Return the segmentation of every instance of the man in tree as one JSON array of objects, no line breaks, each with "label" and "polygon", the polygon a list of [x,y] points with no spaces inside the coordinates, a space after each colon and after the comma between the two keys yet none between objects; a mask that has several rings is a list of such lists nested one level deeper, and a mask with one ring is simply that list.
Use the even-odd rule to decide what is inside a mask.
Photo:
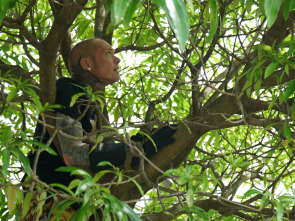
[{"label": "man in tree", "polygon": [[[75,177],[71,176],[67,173],[57,172],[56,169],[63,166],[72,166],[82,168],[91,173],[99,172],[103,168],[96,165],[103,161],[108,161],[115,166],[119,166],[123,165],[126,157],[126,152],[128,145],[124,143],[100,143],[96,147],[94,143],[87,143],[82,138],[96,129],[95,122],[97,122],[98,110],[85,93],[85,87],[90,86],[94,92],[104,89],[108,85],[118,81],[119,79],[119,67],[120,59],[114,55],[114,50],[108,43],[101,39],[88,39],[77,44],[71,51],[69,57],[69,63],[71,78],[62,78],[57,81],[56,103],[62,106],[56,110],[56,118],[55,125],[63,132],[57,134],[57,139],[50,146],[60,154],[56,156],[44,151],[39,156],[35,152],[29,156],[32,169],[37,159],[37,168],[36,172],[40,180],[46,182],[47,184],[58,183],[68,186]],[[174,140],[171,136],[177,131],[169,126],[164,126],[151,136],[158,149],[174,142]],[[156,148],[150,140],[140,135],[136,135],[131,138],[133,141],[142,141],[145,154],[149,158],[156,152]],[[47,143],[52,132],[45,131],[43,125],[38,122],[35,133],[35,137],[39,138],[41,142]],[[82,95],[71,106],[72,97],[76,94]],[[138,158],[132,160],[133,165],[138,162]],[[73,209],[77,209],[80,205],[76,205]]]}]

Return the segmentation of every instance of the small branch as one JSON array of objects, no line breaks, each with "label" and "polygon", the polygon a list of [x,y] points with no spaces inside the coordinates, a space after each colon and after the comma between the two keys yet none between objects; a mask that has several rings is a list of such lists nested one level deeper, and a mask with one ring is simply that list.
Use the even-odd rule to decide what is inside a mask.
[{"label": "small branch", "polygon": [[215,177],[218,181],[219,182],[220,182],[221,189],[223,189],[225,186],[223,182],[222,181],[221,177],[214,164],[214,161],[210,161],[208,164],[213,173]]},{"label": "small branch", "polygon": [[19,19],[18,22],[22,24],[22,22],[23,24],[27,16],[35,5],[36,4],[36,0],[31,0],[24,11],[23,12],[23,13]]},{"label": "small branch", "polygon": [[22,23],[18,28],[20,31],[21,35],[25,37],[31,45],[35,47],[38,51],[41,51],[43,49],[42,44],[38,42],[34,35],[32,35],[32,33],[28,31],[28,30],[24,24]]},{"label": "small branch", "polygon": [[[153,50],[159,48],[167,43],[164,41],[160,42],[162,43],[158,43],[154,45],[150,46],[143,47],[139,46],[131,45],[118,48],[115,49],[115,53],[119,53],[119,52],[131,50],[134,51],[148,51]],[[171,40],[173,37],[171,36],[167,38],[167,40]]]}]

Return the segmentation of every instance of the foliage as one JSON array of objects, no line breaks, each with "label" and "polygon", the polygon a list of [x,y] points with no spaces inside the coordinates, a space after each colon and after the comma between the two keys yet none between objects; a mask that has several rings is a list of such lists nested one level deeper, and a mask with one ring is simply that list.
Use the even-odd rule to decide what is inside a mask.
[{"label": "foliage", "polygon": [[[280,220],[295,219],[294,178],[295,61],[295,44],[294,37],[295,3],[291,0],[240,0],[208,1],[156,0],[93,1],[81,0],[70,1],[42,0],[18,1],[0,0],[0,40],[1,44],[0,75],[1,98],[0,105],[1,120],[0,127],[0,220],[18,219],[26,214],[32,197],[43,200],[48,192],[52,192],[55,198],[63,199],[51,210],[57,219],[69,205],[79,202],[83,205],[72,218],[80,221],[101,212],[106,220],[111,220],[113,216],[120,220]],[[27,155],[34,144],[40,147],[37,151],[47,151],[56,154],[47,144],[38,143],[32,139],[38,114],[54,109],[55,79],[69,75],[67,69],[67,54],[72,43],[92,37],[101,37],[112,44],[121,60],[121,80],[107,88],[105,93],[106,107],[100,94],[86,90],[93,101],[99,101],[102,108],[107,108],[110,124],[104,125],[105,132],[94,137],[95,143],[107,137],[128,144],[129,136],[166,123],[179,123],[179,128],[175,136],[176,142],[158,153],[138,171],[132,172],[115,168],[92,175],[79,168],[59,168],[79,177],[67,187],[59,184],[49,185],[41,182],[36,175],[36,170],[30,167]],[[28,175],[27,181],[22,181],[24,172]],[[72,101],[76,100],[82,94],[77,94]]]}]

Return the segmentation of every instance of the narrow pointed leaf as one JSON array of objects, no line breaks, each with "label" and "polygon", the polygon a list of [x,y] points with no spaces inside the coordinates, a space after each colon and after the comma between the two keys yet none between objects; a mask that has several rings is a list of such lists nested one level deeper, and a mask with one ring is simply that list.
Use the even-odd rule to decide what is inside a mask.
[{"label": "narrow pointed leaf", "polygon": [[189,28],[188,17],[186,7],[183,1],[181,0],[155,0],[155,3],[164,10],[170,26],[174,32],[178,41],[181,52],[182,51],[184,50],[189,34]]},{"label": "narrow pointed leaf", "polygon": [[268,26],[271,27],[275,21],[277,17],[279,9],[280,9],[281,1],[282,0],[265,0],[264,4],[265,12],[268,22]]}]

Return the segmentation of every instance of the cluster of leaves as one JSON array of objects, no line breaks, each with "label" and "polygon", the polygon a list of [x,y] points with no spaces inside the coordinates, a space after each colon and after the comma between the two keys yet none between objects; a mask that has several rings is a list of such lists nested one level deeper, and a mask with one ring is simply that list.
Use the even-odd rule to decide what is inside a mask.
[{"label": "cluster of leaves", "polygon": [[[70,167],[63,167],[58,169],[58,171],[65,172],[69,172],[73,175],[82,176],[84,179],[76,179],[72,181],[68,187],[60,184],[55,184],[52,186],[60,188],[74,198],[81,197],[84,201],[78,200],[76,201],[67,199],[60,201],[56,206],[51,209],[51,213],[56,210],[55,214],[51,219],[59,219],[63,210],[75,203],[80,203],[84,205],[75,212],[71,218],[71,220],[85,220],[91,216],[91,215],[98,216],[98,211],[102,211],[101,212],[105,220],[110,220],[114,219],[123,220],[130,220],[135,221],[140,220],[138,215],[133,211],[131,207],[124,203],[120,201],[114,196],[110,192],[109,188],[106,188],[107,184],[102,185],[97,182],[106,174],[109,173],[115,173],[118,178],[117,185],[118,185],[122,182],[124,174],[118,169],[114,168],[114,172],[110,170],[105,170],[98,173],[93,177],[85,171],[78,168]],[[97,166],[104,166],[108,165],[112,167],[112,165],[108,162],[102,162]]]},{"label": "cluster of leaves", "polygon": [[[8,124],[1,123],[0,151],[1,151],[1,174],[0,178],[1,186],[0,198],[1,196],[0,212],[1,220],[8,220],[13,217],[16,219],[20,219],[26,216],[29,211],[31,204],[31,200],[36,199],[39,203],[34,212],[37,214],[35,218],[37,219],[41,216],[44,204],[48,197],[47,193],[51,192],[55,203],[49,214],[53,214],[51,218],[59,220],[64,210],[75,203],[83,204],[83,206],[72,215],[71,220],[85,220],[91,216],[99,216],[99,211],[107,221],[115,218],[122,220],[140,220],[138,215],[129,206],[112,195],[109,188],[107,188],[108,184],[101,185],[97,182],[106,174],[111,173],[118,177],[116,185],[120,184],[125,176],[122,171],[116,168],[113,171],[109,170],[105,170],[98,173],[93,177],[85,171],[79,168],[69,167],[59,168],[58,171],[70,173],[73,176],[79,176],[80,178],[75,179],[68,187],[60,184],[44,185],[39,185],[35,193],[27,191],[31,184],[23,185],[19,185],[25,172],[28,176],[26,180],[32,177],[32,172],[29,160],[25,155],[31,150],[33,146],[39,146],[41,151],[46,151],[53,155],[58,154],[48,146],[32,139],[33,128],[23,130],[22,124],[30,125],[22,117],[27,116],[31,119],[32,123],[31,128],[35,125],[37,120],[35,116],[46,111],[49,111],[59,107],[56,105],[41,104],[39,97],[34,90],[36,86],[29,84],[27,80],[23,81],[7,74],[2,77],[3,82],[7,82],[15,87],[5,87],[9,91],[6,101],[10,108],[6,108],[2,115],[4,118],[7,114],[10,118]],[[103,109],[103,103],[98,92],[94,92],[88,87],[85,93],[77,94],[72,99],[71,105],[82,95],[88,94],[92,101],[99,101]],[[22,96],[29,95],[30,99],[29,103],[22,103],[22,107],[18,107],[19,103],[13,100],[17,95]],[[109,162],[102,162],[99,166],[112,166]],[[58,200],[58,195],[63,195],[67,197],[62,200]],[[127,178],[136,183],[132,177]],[[10,125],[17,126],[14,130]],[[60,188],[60,192],[55,190]]]}]

